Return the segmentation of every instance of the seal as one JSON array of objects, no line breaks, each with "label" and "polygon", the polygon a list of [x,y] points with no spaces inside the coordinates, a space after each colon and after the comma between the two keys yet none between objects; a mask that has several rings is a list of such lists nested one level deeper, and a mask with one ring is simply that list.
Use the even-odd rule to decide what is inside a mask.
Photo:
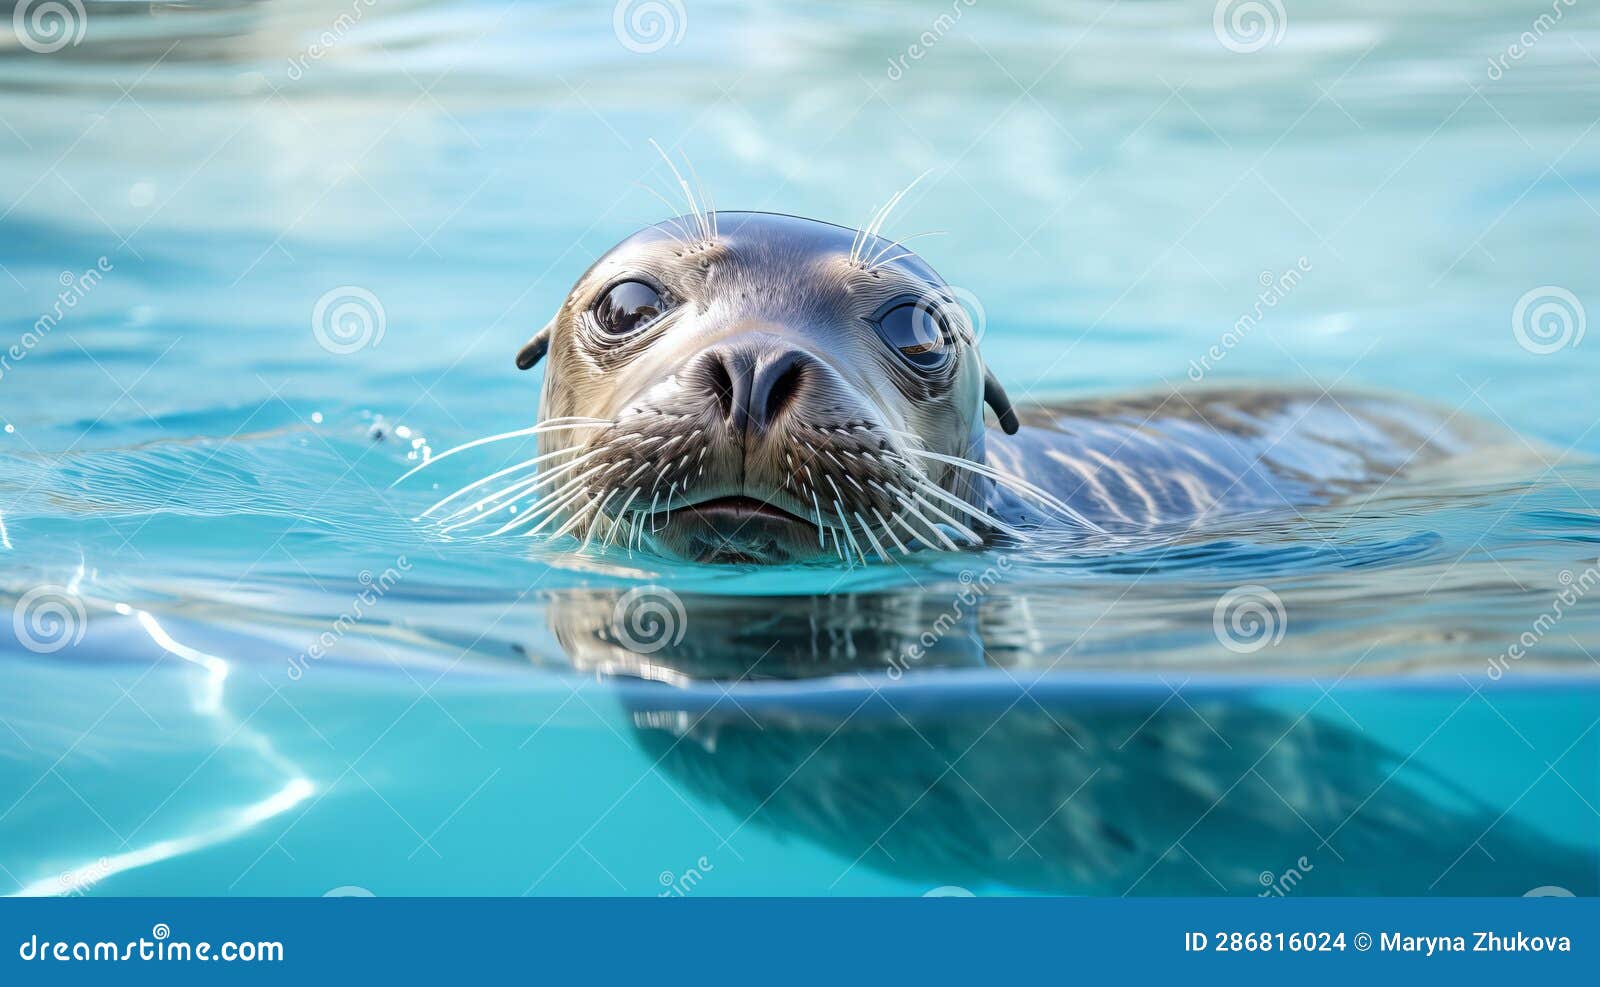
[{"label": "seal", "polygon": [[1467,426],[1389,399],[1278,389],[1207,391],[1016,407],[979,355],[977,328],[951,287],[915,252],[875,233],[782,214],[707,211],[654,224],[621,241],[584,272],[550,322],[519,350],[515,364],[525,370],[548,359],[539,410],[540,473],[452,515],[478,524],[484,503],[513,510],[499,531],[548,532],[696,561],[783,563],[830,557],[853,563],[926,549],[955,550],[1049,530],[1072,536],[1129,533],[1226,514],[1297,507],[1344,496],[1473,445]]},{"label": "seal", "polygon": [[607,541],[645,542],[664,554],[702,561],[794,562],[824,555],[860,560],[932,546],[948,549],[980,544],[1000,519],[988,517],[984,477],[956,464],[983,456],[985,400],[1011,430],[1018,427],[1006,394],[978,359],[974,332],[944,281],[912,251],[844,227],[773,213],[722,213],[680,218],[646,228],[610,250],[583,275],[551,322],[517,354],[523,369],[549,356],[540,409],[541,422],[591,421],[605,424],[541,434],[541,453],[573,452],[570,477],[549,494],[564,499],[549,527]]}]

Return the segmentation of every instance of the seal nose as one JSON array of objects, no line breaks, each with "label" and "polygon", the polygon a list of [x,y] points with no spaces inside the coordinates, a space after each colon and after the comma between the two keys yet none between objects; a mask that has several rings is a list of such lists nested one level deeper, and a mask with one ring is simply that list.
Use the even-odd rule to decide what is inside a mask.
[{"label": "seal nose", "polygon": [[779,347],[768,350],[734,346],[714,348],[705,354],[705,370],[724,417],[736,432],[764,432],[794,400],[813,358],[798,349]]}]

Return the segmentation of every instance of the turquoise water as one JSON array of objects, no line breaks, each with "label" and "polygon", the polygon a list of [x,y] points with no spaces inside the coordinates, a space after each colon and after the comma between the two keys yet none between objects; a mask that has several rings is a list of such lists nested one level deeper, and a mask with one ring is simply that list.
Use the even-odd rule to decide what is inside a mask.
[{"label": "turquoise water", "polygon": [[[0,285],[7,360],[0,368],[0,602],[14,618],[0,645],[0,891],[97,894],[556,894],[1475,893],[1600,892],[1600,595],[1583,597],[1600,557],[1600,346],[1580,336],[1600,304],[1594,252],[1600,229],[1600,17],[1581,5],[1268,3],[1266,35],[1240,33],[1205,3],[868,5],[666,4],[663,47],[605,5],[379,2],[88,6],[55,52],[0,34]],[[594,256],[678,201],[650,140],[686,154],[720,207],[785,211],[853,225],[926,170],[891,222],[941,272],[982,310],[986,359],[1017,397],[1083,396],[1209,380],[1402,391],[1526,437],[1526,462],[1478,483],[1390,486],[1359,502],[1128,552],[1012,552],[997,583],[969,601],[999,554],[925,556],[895,569],[695,567],[522,540],[443,540],[414,514],[517,452],[500,444],[390,484],[429,454],[533,422],[538,382],[510,364]],[[1222,597],[1253,586],[1279,601],[1263,647],[1225,648],[1212,618]],[[630,649],[615,614],[635,588],[665,585],[670,634]],[[1300,269],[1294,291],[1263,306],[1262,283]],[[1254,328],[1208,357],[1246,315]]]}]

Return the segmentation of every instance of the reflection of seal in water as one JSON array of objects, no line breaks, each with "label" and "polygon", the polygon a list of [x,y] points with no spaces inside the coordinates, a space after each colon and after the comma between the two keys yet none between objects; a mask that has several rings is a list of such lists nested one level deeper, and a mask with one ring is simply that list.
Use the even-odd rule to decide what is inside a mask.
[{"label": "reflection of seal in water", "polygon": [[[1220,514],[1311,504],[1383,482],[1396,472],[1466,448],[1465,430],[1434,414],[1389,401],[1280,391],[1211,393],[1015,409],[979,356],[972,322],[947,284],[913,252],[873,235],[800,218],[759,213],[695,215],[649,227],[615,246],[582,276],[557,314],[518,354],[522,369],[551,357],[541,402],[543,477],[514,484],[495,508],[519,510],[501,530],[547,531],[703,560],[789,561],[829,555],[865,560],[924,547],[951,549],[1052,524],[1065,531],[1133,531]],[[997,415],[998,429],[984,426],[985,402]]]},{"label": "reflection of seal in water", "polygon": [[[804,597],[682,596],[680,619],[691,632],[639,656],[615,620],[621,590],[561,591],[546,610],[556,637],[577,669],[671,681],[682,688],[632,688],[621,697],[647,759],[689,793],[728,810],[740,830],[759,827],[811,841],[837,854],[837,870],[819,872],[813,892],[836,892],[837,879],[861,865],[921,884],[1078,894],[1520,894],[1537,885],[1556,884],[1583,895],[1596,891],[1596,848],[1568,842],[1572,809],[1563,797],[1540,807],[1511,759],[1485,758],[1481,747],[1445,739],[1418,758],[1411,744],[1449,724],[1449,737],[1498,736],[1503,724],[1534,716],[1577,734],[1593,719],[1587,702],[1555,704],[1535,693],[1469,704],[1453,689],[1351,690],[1335,697],[1304,679],[1267,687],[1094,675],[1065,681],[1020,667],[1024,657],[1005,643],[1026,636],[1027,610],[1000,596],[982,611],[963,611],[906,679],[894,684],[881,676],[949,608],[949,599],[913,591]],[[1595,753],[1583,745],[1561,769],[1594,799]],[[1014,666],[1005,676],[973,674],[988,665]]]}]

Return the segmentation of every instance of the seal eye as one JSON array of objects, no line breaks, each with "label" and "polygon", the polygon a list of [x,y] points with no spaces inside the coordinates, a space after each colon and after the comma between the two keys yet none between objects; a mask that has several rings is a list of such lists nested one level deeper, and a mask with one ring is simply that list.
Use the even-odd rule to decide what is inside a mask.
[{"label": "seal eye", "polygon": [[945,324],[937,303],[933,299],[901,302],[884,312],[877,321],[877,329],[884,340],[898,351],[910,363],[922,370],[937,370],[949,360],[951,335]]},{"label": "seal eye", "polygon": [[630,280],[617,283],[607,290],[596,303],[593,312],[599,328],[608,336],[623,337],[630,335],[660,315],[666,306],[660,292],[645,282]]}]

